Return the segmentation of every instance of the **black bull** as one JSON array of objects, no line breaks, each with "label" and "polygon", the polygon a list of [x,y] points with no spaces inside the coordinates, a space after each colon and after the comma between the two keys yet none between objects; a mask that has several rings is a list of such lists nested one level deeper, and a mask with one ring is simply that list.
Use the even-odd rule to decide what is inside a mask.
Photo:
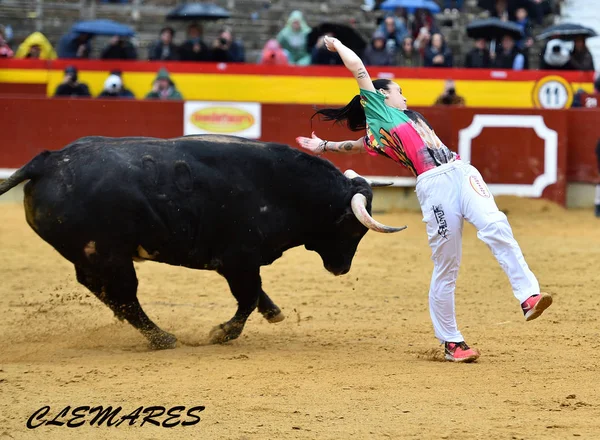
[{"label": "black bull", "polygon": [[261,288],[260,266],[271,264],[288,249],[302,245],[320,255],[326,269],[336,275],[347,274],[360,241],[369,228],[381,232],[395,232],[404,228],[391,228],[376,222],[370,215],[373,194],[369,182],[350,171],[345,175],[329,162],[284,145],[251,141],[237,137],[205,135],[172,139],[84,137],[58,151],[41,153],[0,185],[0,195],[26,179],[24,204],[27,222],[35,232],[75,266],[77,279],[110,308],[119,319],[125,319],[146,337],[153,348],[173,348],[177,339],[155,325],[141,308],[137,298],[138,281],[132,261],[149,260],[196,269],[215,270],[226,279],[239,307],[232,319],[211,330],[211,341],[217,343],[237,338],[255,307],[270,323],[283,320],[281,311]]}]

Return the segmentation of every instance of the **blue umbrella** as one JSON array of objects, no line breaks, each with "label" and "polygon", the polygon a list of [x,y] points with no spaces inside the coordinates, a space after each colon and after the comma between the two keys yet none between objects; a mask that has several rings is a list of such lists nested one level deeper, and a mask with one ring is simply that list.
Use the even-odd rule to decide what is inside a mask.
[{"label": "blue umbrella", "polygon": [[439,6],[432,0],[387,0],[381,4],[380,8],[383,10],[394,10],[398,8],[415,9],[428,9],[433,13],[437,13],[441,10]]},{"label": "blue umbrella", "polygon": [[131,36],[135,35],[134,30],[128,26],[111,20],[103,19],[97,19],[99,20],[81,21],[74,24],[71,30],[78,33],[83,33],[99,35],[108,35],[112,36],[116,35],[123,36]]}]

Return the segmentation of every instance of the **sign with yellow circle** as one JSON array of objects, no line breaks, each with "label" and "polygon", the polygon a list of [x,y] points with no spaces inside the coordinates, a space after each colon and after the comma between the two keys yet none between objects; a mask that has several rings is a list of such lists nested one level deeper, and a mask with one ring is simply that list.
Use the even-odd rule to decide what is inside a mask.
[{"label": "sign with yellow circle", "polygon": [[562,109],[569,108],[572,104],[574,95],[571,84],[567,80],[560,76],[554,75],[541,78],[535,85],[532,94],[533,103],[535,108],[554,109]]}]

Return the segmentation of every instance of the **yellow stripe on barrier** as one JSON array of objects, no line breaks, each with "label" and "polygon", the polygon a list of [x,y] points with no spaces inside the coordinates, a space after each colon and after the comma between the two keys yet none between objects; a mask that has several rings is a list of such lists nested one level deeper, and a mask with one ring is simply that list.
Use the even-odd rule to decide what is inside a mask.
[{"label": "yellow stripe on barrier", "polygon": [[[349,77],[317,77],[254,75],[204,74],[177,73],[170,75],[186,100],[217,101],[228,101],[330,105],[345,105],[358,91],[355,81]],[[516,108],[534,108],[532,95],[536,82],[532,81],[456,80],[456,92],[466,99],[466,106],[477,107]],[[396,80],[401,86],[410,106],[431,106],[443,91],[445,80],[439,79],[400,78]],[[61,70],[25,69],[0,69],[0,82],[15,83],[47,84],[47,95],[51,97],[65,75]],[[151,72],[124,72],[123,77],[124,83],[138,99],[143,99],[151,89],[156,74]],[[104,82],[108,75],[108,71],[80,71],[79,76],[80,80],[88,85],[93,96],[97,96],[102,92]],[[591,83],[572,83],[573,92],[580,88],[591,92]]]},{"label": "yellow stripe on barrier", "polygon": [[43,84],[47,82],[48,71],[43,69],[0,69],[0,83],[13,83],[36,84]]}]

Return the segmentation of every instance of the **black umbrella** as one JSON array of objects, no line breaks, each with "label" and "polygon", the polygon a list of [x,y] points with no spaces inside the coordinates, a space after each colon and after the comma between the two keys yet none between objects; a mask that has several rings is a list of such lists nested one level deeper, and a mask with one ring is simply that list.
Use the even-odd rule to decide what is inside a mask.
[{"label": "black umbrella", "polygon": [[314,47],[319,37],[328,33],[333,33],[336,38],[349,48],[358,53],[361,54],[367,46],[367,42],[363,38],[354,28],[346,25],[335,23],[323,23],[315,27],[314,27],[307,37],[307,47],[309,50]]},{"label": "black umbrella", "polygon": [[183,3],[171,11],[167,16],[167,20],[217,20],[230,18],[231,15],[229,11],[215,4],[207,3]]},{"label": "black umbrella", "polygon": [[597,33],[592,29],[578,24],[564,23],[551,26],[543,30],[535,39],[541,40],[553,38],[557,37],[563,40],[570,40],[579,37],[589,38],[597,36]]},{"label": "black umbrella", "polygon": [[476,39],[483,38],[487,40],[495,40],[500,39],[505,35],[510,35],[516,40],[520,40],[525,36],[520,26],[515,23],[501,20],[495,17],[486,19],[474,20],[468,24],[466,28],[468,37]]}]

